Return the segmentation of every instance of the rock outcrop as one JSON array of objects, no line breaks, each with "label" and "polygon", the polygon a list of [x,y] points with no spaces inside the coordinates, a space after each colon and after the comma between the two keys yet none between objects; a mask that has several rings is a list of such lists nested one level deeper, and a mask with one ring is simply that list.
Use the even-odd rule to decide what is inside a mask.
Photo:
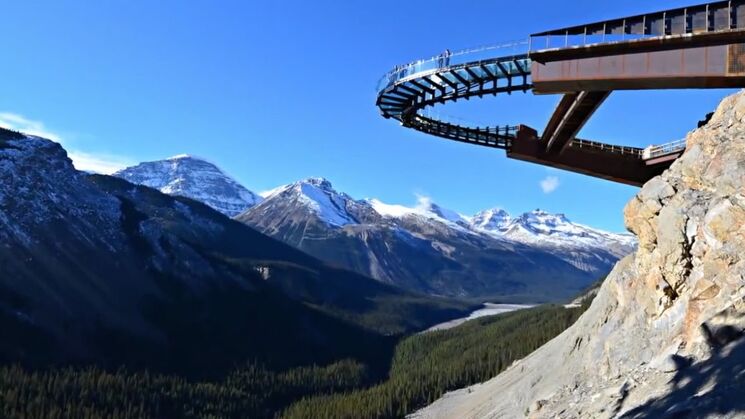
[{"label": "rock outcrop", "polygon": [[539,350],[488,382],[449,394],[414,416],[423,418],[544,417],[740,417],[745,415],[745,272],[745,91],[724,100],[708,124],[689,134],[687,151],[662,175],[647,183],[625,209],[626,226],[640,239],[638,251],[620,262],[606,280],[591,307],[574,326]]}]

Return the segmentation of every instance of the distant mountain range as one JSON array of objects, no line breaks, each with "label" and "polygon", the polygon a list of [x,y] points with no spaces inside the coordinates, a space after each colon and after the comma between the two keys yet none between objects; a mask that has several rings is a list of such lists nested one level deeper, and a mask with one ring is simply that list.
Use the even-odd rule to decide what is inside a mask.
[{"label": "distant mountain range", "polygon": [[[424,199],[415,207],[386,204],[376,199],[357,200],[342,192],[336,191],[327,179],[310,178],[276,188],[260,197],[238,184],[213,165],[194,158],[182,157],[142,164],[116,174],[133,182],[155,179],[149,183],[163,192],[197,199],[258,230],[328,262],[410,290],[437,295],[535,301],[556,300],[572,296],[609,271],[616,261],[633,250],[636,241],[632,235],[611,233],[574,223],[561,214],[551,214],[537,210],[513,217],[501,209],[490,209],[471,216],[464,216]],[[213,183],[194,182],[193,170],[212,175]],[[240,195],[252,197],[243,201],[243,212],[235,204]],[[158,185],[179,185],[190,184],[179,191]],[[213,184],[220,185],[215,194],[211,193]]]},{"label": "distant mountain range", "polygon": [[[0,129],[0,312],[0,362],[38,365],[83,363],[115,368],[122,366],[183,373],[192,376],[216,376],[250,360],[277,367],[323,363],[345,358],[387,362],[393,342],[388,335],[412,332],[467,313],[469,305],[410,293],[356,273],[332,266],[231,219],[192,199],[175,197],[110,176],[91,175],[76,171],[60,145],[47,140]],[[179,170],[167,171],[195,179],[208,172],[206,185],[226,185],[214,179],[212,168],[191,161],[200,171],[200,176]],[[167,177],[161,184],[184,184]]]}]

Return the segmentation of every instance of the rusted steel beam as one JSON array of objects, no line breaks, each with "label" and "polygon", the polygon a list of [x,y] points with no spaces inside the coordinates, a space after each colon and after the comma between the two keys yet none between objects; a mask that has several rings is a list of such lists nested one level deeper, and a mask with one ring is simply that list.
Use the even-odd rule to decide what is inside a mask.
[{"label": "rusted steel beam", "polygon": [[576,100],[580,92],[572,92],[564,95],[557,106],[541,136],[542,140],[547,143],[558,127],[564,117],[572,105]]},{"label": "rusted steel beam", "polygon": [[571,103],[568,108],[561,107],[556,109],[555,118],[560,120],[551,132],[543,134],[546,141],[546,151],[553,154],[561,153],[565,152],[567,147],[573,140],[589,119],[606,99],[610,95],[610,91],[590,92],[583,91],[575,95]]},{"label": "rusted steel beam", "polygon": [[632,155],[624,155],[595,148],[568,147],[562,154],[550,154],[545,149],[545,143],[541,141],[534,129],[524,126],[520,126],[516,138],[510,144],[507,151],[507,157],[604,179],[634,186],[641,186],[653,177],[658,175],[671,165],[672,161],[663,162],[658,164],[648,165],[641,159]]},{"label": "rusted steel beam", "polygon": [[724,45],[687,49],[628,54],[590,58],[584,58],[545,63],[532,62],[532,78],[535,94],[549,94],[579,91],[664,89],[681,88],[728,88],[745,86],[745,47],[742,43],[729,46]]},{"label": "rusted steel beam", "polygon": [[530,57],[533,62],[545,63],[586,58],[594,58],[614,55],[663,51],[735,44],[745,42],[745,27],[730,31],[679,35],[650,38],[645,38],[620,42],[604,43],[587,45],[565,48],[553,49],[531,52]]}]

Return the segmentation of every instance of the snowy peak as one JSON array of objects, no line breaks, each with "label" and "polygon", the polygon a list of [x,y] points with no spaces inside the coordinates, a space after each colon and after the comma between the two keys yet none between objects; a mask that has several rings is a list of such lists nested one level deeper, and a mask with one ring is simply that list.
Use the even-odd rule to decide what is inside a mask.
[{"label": "snowy peak", "polygon": [[245,188],[213,164],[201,159],[184,154],[168,158],[164,160],[142,163],[115,173],[114,175],[134,183],[144,185],[161,191],[167,194],[187,197],[202,202],[227,216],[232,217],[261,202],[262,198]]},{"label": "snowy peak", "polygon": [[300,181],[299,184],[311,185],[333,193],[338,193],[334,189],[330,181],[322,177],[312,177]]},{"label": "snowy peak", "polygon": [[472,217],[470,224],[474,229],[492,232],[499,232],[504,231],[505,228],[512,220],[511,216],[503,209],[496,208],[487,210],[481,212]]},{"label": "snowy peak", "polygon": [[610,250],[614,253],[622,254],[635,246],[636,241],[633,235],[627,234],[618,234],[596,229],[570,221],[564,214],[551,214],[541,210],[535,210],[523,214],[506,224],[502,232],[502,236],[513,240],[540,245],[567,248],[598,248]]},{"label": "snowy peak", "polygon": [[525,213],[515,219],[512,225],[522,227],[539,234],[551,234],[559,232],[566,232],[568,233],[577,232],[577,229],[573,228],[574,224],[563,214],[551,214],[538,209],[533,211]]},{"label": "snowy peak", "polygon": [[191,159],[196,160],[201,160],[188,154],[180,154],[167,158],[166,160],[170,161],[185,160]]},{"label": "snowy peak", "polygon": [[432,218],[443,220],[447,222],[459,224],[462,223],[466,223],[465,218],[456,212],[440,206],[427,197],[420,197],[418,201],[417,209],[421,212],[428,215]]},{"label": "snowy peak", "polygon": [[264,194],[266,200],[263,206],[267,207],[279,201],[284,201],[284,205],[297,206],[306,208],[316,215],[320,220],[332,226],[340,227],[351,224],[357,224],[356,218],[349,212],[348,207],[353,200],[347,195],[336,191],[329,180],[319,177],[314,177],[299,181],[289,185],[282,186]]},{"label": "snowy peak", "polygon": [[370,199],[366,201],[379,215],[385,218],[397,219],[414,216],[450,225],[459,225],[457,226],[467,225],[466,219],[456,212],[440,206],[427,197],[419,197],[416,207],[408,207],[401,205],[386,204],[379,200],[375,199]]}]

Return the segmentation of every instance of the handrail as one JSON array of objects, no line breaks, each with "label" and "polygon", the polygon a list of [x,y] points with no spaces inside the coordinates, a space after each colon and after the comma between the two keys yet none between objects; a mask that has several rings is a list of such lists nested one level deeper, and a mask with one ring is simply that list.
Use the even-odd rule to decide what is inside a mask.
[{"label": "handrail", "polygon": [[479,127],[490,127],[490,125],[482,122],[476,121],[441,113],[439,112],[433,111],[431,107],[428,107],[420,112],[418,112],[418,116],[437,121],[454,125],[458,125],[472,127],[476,128]]},{"label": "handrail", "polygon": [[[527,54],[528,51],[529,41],[525,40],[523,41],[515,41],[507,43],[488,45],[460,50],[450,53],[445,52],[430,58],[421,60],[398,66],[393,69],[380,78],[376,86],[376,92],[379,92],[407,77],[426,72],[485,59],[492,59],[498,56],[509,55],[515,56]],[[505,51],[498,54],[493,53],[498,50]],[[508,49],[512,53],[506,53]]]},{"label": "handrail", "polygon": [[636,157],[641,157],[644,150],[640,148],[627,146],[622,146],[581,139],[574,139],[570,144],[571,147],[584,148],[590,148],[602,151],[618,153],[624,155],[630,155]]},{"label": "handrail", "polygon": [[495,126],[477,124],[472,121],[468,121],[460,118],[440,115],[441,114],[426,112],[423,114],[416,114],[423,124],[429,124],[434,123],[442,125],[448,125],[462,129],[468,129],[474,133],[483,134],[490,134],[508,137],[515,137],[520,126],[509,126],[511,125]]},{"label": "handrail", "polygon": [[681,139],[660,145],[650,146],[644,149],[643,156],[644,159],[649,159],[653,158],[677,153],[686,149],[687,145],[687,141],[685,139]]}]

